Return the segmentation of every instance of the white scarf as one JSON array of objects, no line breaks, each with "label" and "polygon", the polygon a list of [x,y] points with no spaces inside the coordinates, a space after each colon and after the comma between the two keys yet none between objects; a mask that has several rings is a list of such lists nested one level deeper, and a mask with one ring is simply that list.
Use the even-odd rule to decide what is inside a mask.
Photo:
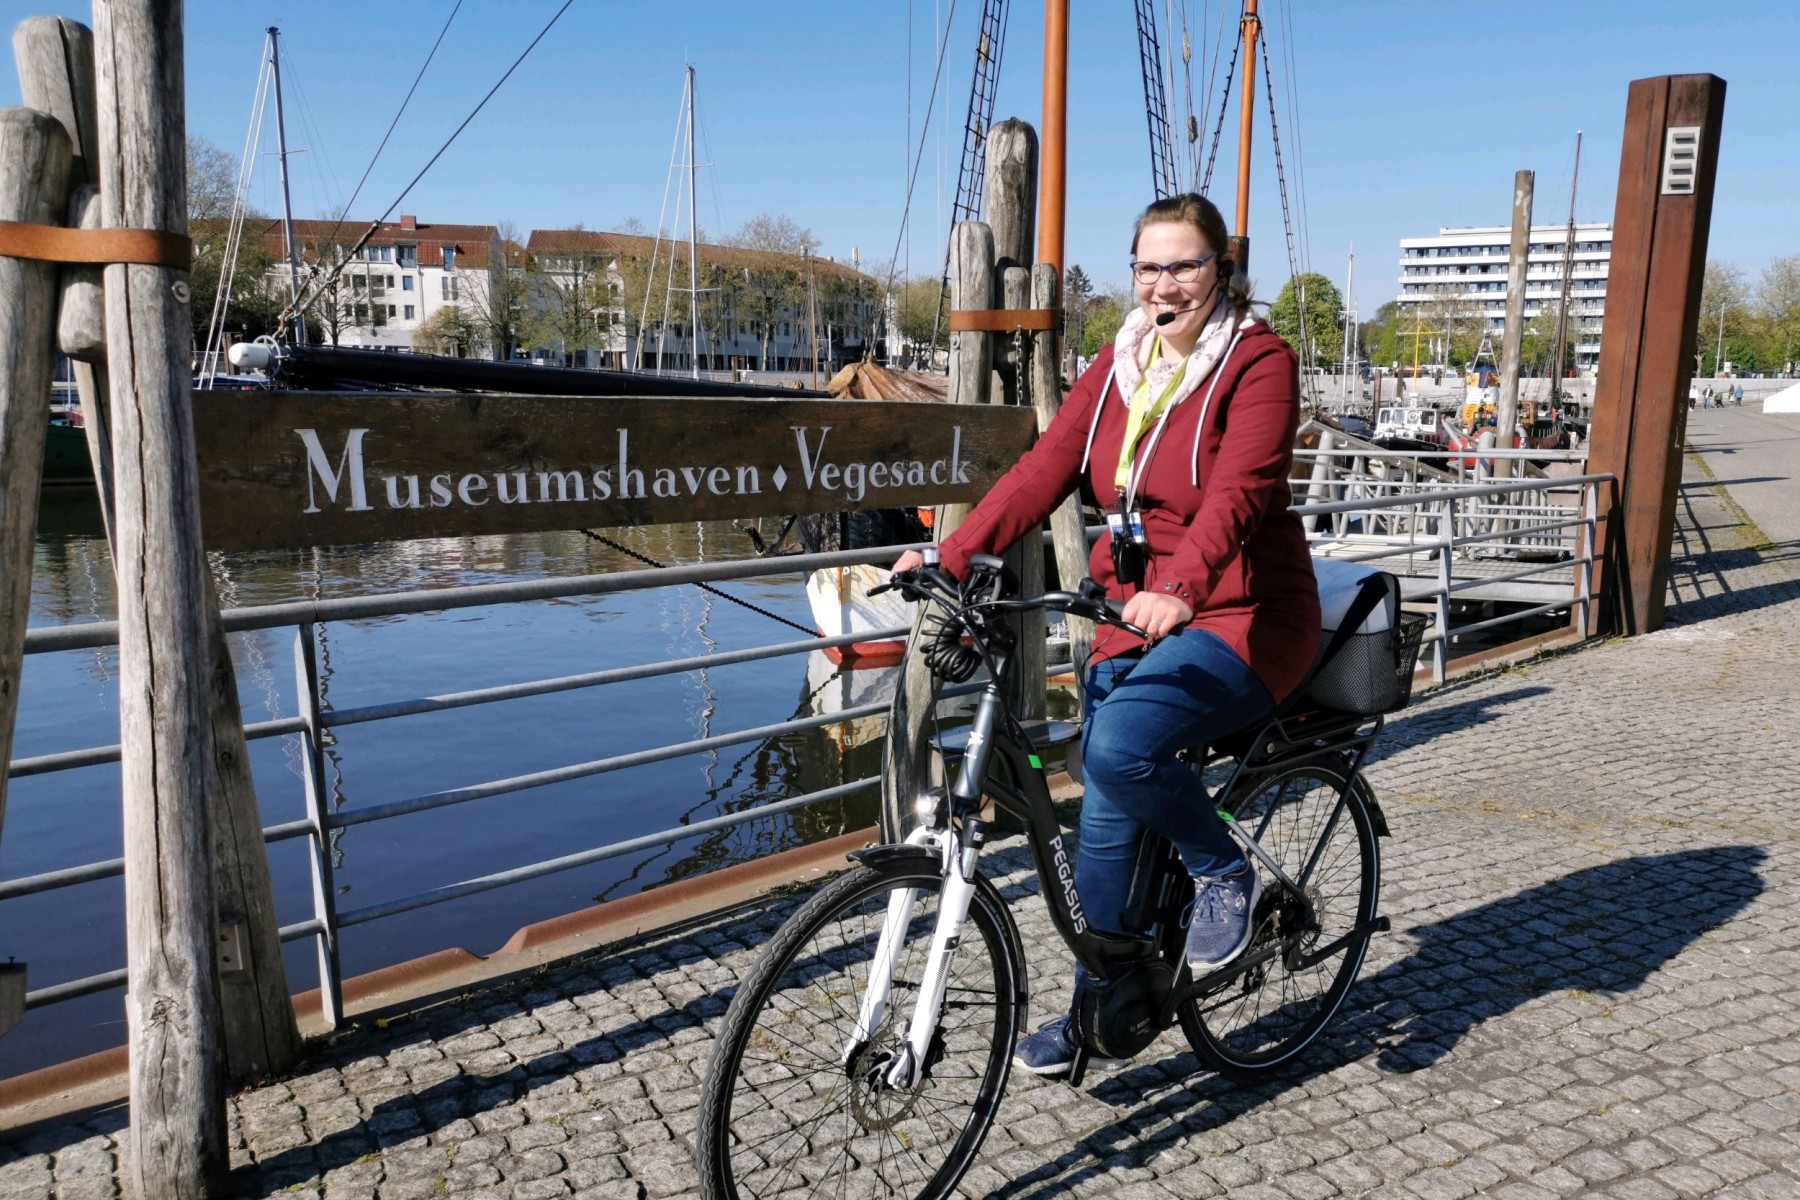
[{"label": "white scarf", "polygon": [[[1223,366],[1241,335],[1255,319],[1247,314],[1241,321],[1233,322],[1231,304],[1220,301],[1208,316],[1194,349],[1184,362],[1180,382],[1142,453],[1146,466],[1155,450],[1168,414],[1212,376],[1213,382],[1205,394],[1197,423],[1190,480],[1198,487],[1198,458],[1207,412]],[[1084,473],[1107,394],[1116,378],[1121,403],[1130,404],[1128,399],[1153,365],[1150,361],[1158,330],[1152,317],[1141,306],[1128,313],[1115,339],[1113,364],[1096,405],[1081,466]]]}]

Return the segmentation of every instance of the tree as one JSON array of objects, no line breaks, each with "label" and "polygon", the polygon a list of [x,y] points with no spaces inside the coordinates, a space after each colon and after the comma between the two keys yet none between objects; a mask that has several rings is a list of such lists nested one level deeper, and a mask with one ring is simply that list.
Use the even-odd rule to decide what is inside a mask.
[{"label": "tree", "polygon": [[901,337],[916,347],[924,348],[933,353],[947,346],[947,315],[950,309],[949,292],[938,275],[916,275],[898,287],[895,299],[895,315],[897,330]]},{"label": "tree", "polygon": [[1700,356],[1697,373],[1706,376],[1717,376],[1721,368],[1719,349],[1724,340],[1744,331],[1748,290],[1741,267],[1727,261],[1709,260],[1705,265],[1699,320],[1696,332],[1697,350]]},{"label": "tree", "polygon": [[525,275],[525,252],[516,227],[509,222],[498,225],[498,246],[494,247],[485,271],[464,273],[459,264],[458,273],[464,283],[463,296],[490,352],[496,360],[509,361],[524,340],[530,311]]},{"label": "tree", "polygon": [[1128,312],[1136,306],[1135,298],[1125,290],[1116,288],[1108,290],[1090,301],[1080,350],[1084,357],[1092,358],[1103,348],[1113,344]]},{"label": "tree", "polygon": [[1761,349],[1761,364],[1764,369],[1793,370],[1791,365],[1800,350],[1800,255],[1777,256],[1763,270],[1755,290],[1756,317]]},{"label": "tree", "polygon": [[186,143],[186,179],[189,220],[223,220],[230,218],[235,205],[238,170],[238,163],[231,153],[204,138],[189,134]]},{"label": "tree", "polygon": [[[1521,361],[1523,366],[1534,375],[1550,375],[1555,369],[1559,301],[1544,303],[1523,331],[1521,343]],[[1575,366],[1574,336],[1578,319],[1571,308],[1570,320],[1564,324],[1561,370],[1558,374],[1565,374]]]},{"label": "tree", "polygon": [[1299,351],[1303,362],[1325,363],[1342,358],[1343,340],[1343,303],[1341,295],[1328,278],[1314,271],[1291,277],[1269,310],[1270,327]]},{"label": "tree", "polygon": [[[528,257],[524,267],[524,283],[527,299],[526,339],[536,348],[556,351],[565,366],[573,364],[573,355],[591,345],[598,345],[611,325],[615,299],[608,272],[610,255],[595,249],[569,247],[557,252]],[[578,224],[572,231],[578,235],[586,231]]]},{"label": "tree", "polygon": [[484,351],[486,344],[485,334],[476,318],[460,304],[450,303],[442,306],[422,323],[412,336],[412,347],[416,352],[461,357],[473,357]]},{"label": "tree", "polygon": [[1358,334],[1363,353],[1373,363],[1385,365],[1398,359],[1398,332],[1400,320],[1400,306],[1398,300],[1389,300],[1378,307],[1371,319],[1360,324]]},{"label": "tree", "polygon": [[752,251],[741,267],[740,313],[750,327],[756,330],[761,342],[761,358],[766,366],[777,320],[783,311],[792,311],[804,298],[805,282],[798,269],[798,256],[815,250],[819,243],[814,235],[785,216],[764,213],[751,218],[724,241],[727,246]]},{"label": "tree", "polygon": [[[193,335],[197,345],[206,341],[214,313],[219,289],[224,273],[236,193],[237,162],[230,153],[200,137],[188,136],[186,171],[190,235],[194,243],[194,257],[189,278]],[[251,338],[272,331],[280,303],[266,283],[273,261],[260,236],[269,220],[251,210],[243,213],[244,227],[236,248],[230,293],[222,316],[225,327]]]},{"label": "tree", "polygon": [[1064,346],[1077,347],[1082,345],[1088,314],[1088,310],[1093,301],[1094,291],[1092,280],[1079,265],[1072,265],[1066,273],[1064,284],[1063,306],[1064,312]]}]

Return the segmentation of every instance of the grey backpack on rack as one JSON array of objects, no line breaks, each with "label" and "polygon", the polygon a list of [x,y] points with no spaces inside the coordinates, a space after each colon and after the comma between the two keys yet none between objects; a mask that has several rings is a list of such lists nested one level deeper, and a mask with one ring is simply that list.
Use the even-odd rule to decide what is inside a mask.
[{"label": "grey backpack on rack", "polygon": [[1320,593],[1323,634],[1313,670],[1302,690],[1304,698],[1319,706],[1341,712],[1374,716],[1403,708],[1408,703],[1421,636],[1429,619],[1400,611],[1400,583],[1394,575],[1354,564],[1315,558],[1314,567]]}]

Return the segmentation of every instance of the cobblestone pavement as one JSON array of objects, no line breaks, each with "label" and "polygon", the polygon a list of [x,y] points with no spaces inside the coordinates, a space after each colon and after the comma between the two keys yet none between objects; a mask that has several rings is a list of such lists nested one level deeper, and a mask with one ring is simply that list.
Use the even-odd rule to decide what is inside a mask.
[{"label": "cobblestone pavement", "polygon": [[[1011,1198],[1076,1195],[1297,1200],[1342,1196],[1547,1200],[1559,1196],[1800,1198],[1800,736],[1800,546],[1765,542],[1705,476],[1692,469],[1683,499],[1670,628],[1635,641],[1606,643],[1437,690],[1392,724],[1370,774],[1388,813],[1383,910],[1393,918],[1337,1023],[1294,1077],[1245,1089],[1203,1073],[1175,1034],[1118,1073],[1092,1076],[1080,1091],[1017,1073],[967,1192]],[[698,1079],[731,988],[785,905],[653,942],[626,958],[569,963],[522,984],[347,1033],[321,1049],[296,1077],[237,1095],[231,1105],[236,1185],[244,1196],[513,1198],[670,1196],[690,1193]],[[113,1196],[125,1116],[112,1112],[0,1146],[0,1198]],[[1069,964],[1034,897],[1015,908],[1033,952],[1033,1019],[1067,1003]],[[989,856],[1004,885],[1036,891],[1016,845]]]}]

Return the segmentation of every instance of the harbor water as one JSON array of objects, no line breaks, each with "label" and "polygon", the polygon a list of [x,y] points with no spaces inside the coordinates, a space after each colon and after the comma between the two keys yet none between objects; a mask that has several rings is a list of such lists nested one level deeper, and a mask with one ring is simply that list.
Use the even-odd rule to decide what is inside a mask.
[{"label": "harbor water", "polygon": [[[861,731],[831,727],[337,830],[332,845],[339,909],[354,908],[730,812],[874,773],[880,748]],[[345,727],[329,736],[326,770],[331,806],[342,811],[805,716],[849,684],[818,653],[796,656]],[[334,623],[315,634],[325,706],[340,709],[802,639],[802,631],[691,586]],[[343,930],[340,947],[346,977],[451,946],[489,954],[522,925],[875,822],[872,792]],[[638,569],[644,564],[578,531],[211,556],[210,568],[225,608]],[[115,763],[13,780],[0,837],[0,881],[117,857],[121,854],[119,768]],[[27,963],[33,990],[124,965],[122,882],[116,878],[0,902],[0,954]],[[24,664],[15,759],[118,741],[116,648],[29,655]],[[96,503],[86,491],[44,494],[32,585],[32,627],[113,619],[114,580]],[[124,1043],[121,988],[33,1011],[0,1045],[0,1078]],[[246,723],[296,714],[293,630],[232,634],[231,646]],[[608,537],[663,564],[749,558],[751,541],[729,522],[604,531]],[[249,744],[264,825],[305,818],[299,739],[288,735]],[[270,846],[279,922],[295,923],[313,915],[303,839]],[[720,590],[809,629],[813,624],[797,574],[720,584]],[[313,942],[288,945],[289,984],[296,993],[318,984]]]}]

